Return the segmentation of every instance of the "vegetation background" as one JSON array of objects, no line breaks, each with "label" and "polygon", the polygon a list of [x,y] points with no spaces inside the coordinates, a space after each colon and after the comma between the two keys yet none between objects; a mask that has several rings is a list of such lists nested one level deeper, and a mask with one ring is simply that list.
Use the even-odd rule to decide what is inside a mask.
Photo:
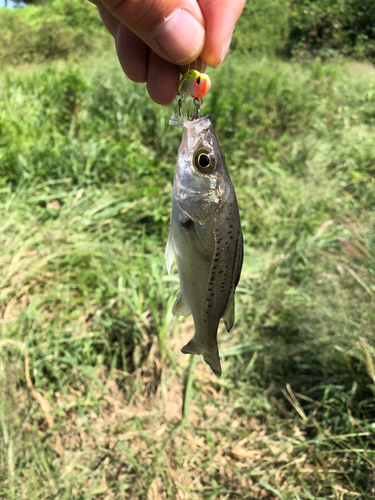
[{"label": "vegetation background", "polygon": [[245,264],[236,295],[236,325],[229,336],[222,328],[219,337],[224,376],[217,380],[200,358],[184,356],[179,350],[193,335],[192,319],[173,319],[171,309],[178,287],[177,273],[167,276],[164,263],[164,248],[168,232],[172,181],[181,131],[167,125],[173,109],[152,104],[143,86],[128,82],[119,68],[112,43],[91,3],[80,0],[52,0],[0,12],[0,499],[68,499],[367,499],[375,498],[374,343],[375,297],[375,131],[375,4],[369,0],[257,0],[249,1],[234,33],[232,48],[222,68],[209,71],[213,84],[204,108],[211,115],[237,192],[245,242]]}]

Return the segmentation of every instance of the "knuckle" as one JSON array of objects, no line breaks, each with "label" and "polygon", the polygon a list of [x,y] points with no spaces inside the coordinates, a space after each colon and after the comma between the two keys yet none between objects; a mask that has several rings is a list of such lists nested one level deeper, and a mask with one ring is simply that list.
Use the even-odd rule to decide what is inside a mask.
[{"label": "knuckle", "polygon": [[143,31],[151,32],[163,21],[164,17],[168,17],[168,8],[169,2],[164,2],[160,0],[134,1],[136,0],[122,0],[113,7],[112,13],[124,24],[130,29],[136,31],[140,29]]}]

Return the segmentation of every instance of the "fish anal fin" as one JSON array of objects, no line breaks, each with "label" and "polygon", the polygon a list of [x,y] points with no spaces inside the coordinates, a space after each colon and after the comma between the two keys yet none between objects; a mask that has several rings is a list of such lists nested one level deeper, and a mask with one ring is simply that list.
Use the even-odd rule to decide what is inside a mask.
[{"label": "fish anal fin", "polygon": [[220,377],[222,372],[218,350],[208,350],[203,347],[198,345],[195,341],[195,337],[193,337],[180,351],[185,354],[190,354],[203,355],[204,360],[210,367],[214,374],[218,377]]},{"label": "fish anal fin", "polygon": [[234,314],[234,291],[230,294],[229,300],[226,309],[224,313],[223,318],[227,331],[229,332],[233,326],[234,322],[235,315]]},{"label": "fish anal fin", "polygon": [[175,254],[175,248],[172,227],[171,227],[169,232],[165,253],[165,257],[167,270],[169,275],[170,275],[171,268],[174,260]]},{"label": "fish anal fin", "polygon": [[172,314],[174,315],[178,315],[185,316],[191,313],[190,309],[189,308],[185,303],[182,298],[181,293],[179,292],[173,305],[172,310]]}]

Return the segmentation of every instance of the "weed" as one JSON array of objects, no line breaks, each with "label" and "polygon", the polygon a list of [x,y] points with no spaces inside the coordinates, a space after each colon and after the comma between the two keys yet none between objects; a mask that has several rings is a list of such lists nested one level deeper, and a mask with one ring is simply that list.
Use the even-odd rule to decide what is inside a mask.
[{"label": "weed", "polygon": [[[41,406],[34,400],[26,380],[22,357],[9,344],[0,349],[0,497],[5,499],[70,498],[282,499],[373,498],[374,492],[374,268],[372,161],[372,68],[363,65],[360,82],[347,65],[286,63],[278,60],[238,58],[212,73],[212,87],[205,110],[211,114],[237,194],[245,242],[244,268],[236,295],[236,322],[231,334],[218,330],[224,376],[217,380],[200,359],[183,356],[179,349],[194,335],[191,318],[180,320],[171,317],[171,308],[178,289],[177,274],[167,275],[164,264],[164,246],[168,233],[172,177],[181,132],[167,125],[171,112],[148,101],[145,89],[126,82],[114,60],[87,61],[85,65],[57,64],[7,71],[1,76],[0,125],[0,338],[23,342],[29,354],[31,383],[49,405],[54,425],[49,429]],[[61,439],[62,455],[55,454],[55,435]]]}]

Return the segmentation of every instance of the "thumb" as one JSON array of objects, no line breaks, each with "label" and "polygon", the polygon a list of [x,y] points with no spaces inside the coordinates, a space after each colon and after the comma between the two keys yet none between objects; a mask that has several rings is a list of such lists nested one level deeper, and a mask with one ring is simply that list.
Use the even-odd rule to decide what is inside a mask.
[{"label": "thumb", "polygon": [[160,56],[173,64],[182,65],[193,61],[198,58],[203,49],[205,41],[205,22],[198,3],[194,0],[100,0],[103,6],[124,25],[132,31],[140,38],[155,52]]}]

